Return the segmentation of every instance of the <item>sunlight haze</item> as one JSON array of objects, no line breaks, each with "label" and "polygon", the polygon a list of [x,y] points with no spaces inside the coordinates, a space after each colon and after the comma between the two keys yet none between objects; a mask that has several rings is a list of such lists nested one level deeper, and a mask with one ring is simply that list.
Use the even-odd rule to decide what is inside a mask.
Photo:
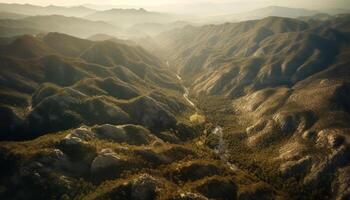
[{"label": "sunlight haze", "polygon": [[129,8],[139,8],[141,7],[157,11],[177,12],[182,13],[188,13],[187,9],[190,5],[191,10],[197,10],[199,6],[202,11],[206,10],[210,13],[220,12],[222,15],[222,12],[240,12],[268,6],[282,6],[303,8],[312,9],[342,8],[346,9],[350,7],[348,0],[319,0],[315,6],[314,1],[296,0],[190,0],[192,1],[184,0],[149,0],[145,1],[135,0],[106,0],[102,1],[96,0],[57,0],[53,1],[47,0],[30,0],[26,1],[18,0],[1,0],[0,3],[5,3],[32,4],[46,6],[50,5],[73,6],[83,5],[92,6],[100,6],[100,8],[112,7]]},{"label": "sunlight haze", "polygon": [[9,200],[203,200],[350,200],[350,0],[0,0],[0,199]]}]

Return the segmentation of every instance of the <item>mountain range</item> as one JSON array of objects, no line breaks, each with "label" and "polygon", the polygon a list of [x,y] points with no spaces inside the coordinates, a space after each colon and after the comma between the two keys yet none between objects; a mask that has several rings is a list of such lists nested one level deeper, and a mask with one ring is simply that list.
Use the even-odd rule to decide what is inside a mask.
[{"label": "mountain range", "polygon": [[[4,10],[0,31],[0,199],[85,199],[152,200],[265,199],[350,199],[350,155],[350,14],[335,15],[300,9],[271,7],[244,14],[244,19],[231,15],[222,15],[196,21],[178,21],[177,15],[138,9],[114,9],[99,11],[77,7],[82,11],[73,16],[63,13],[53,13],[54,6],[44,7],[25,5],[11,5],[18,10]],[[29,9],[42,11],[44,15],[32,16]],[[77,9],[58,7],[66,12]]]},{"label": "mountain range", "polygon": [[60,15],[50,15],[48,16],[32,16],[19,19],[0,19],[1,27],[3,31],[0,32],[0,37],[8,37],[21,35],[26,34],[30,34],[34,35],[40,33],[47,33],[51,31],[55,31],[64,33],[69,34],[80,37],[88,37],[100,33],[104,33],[108,34],[117,35],[121,30],[117,27],[104,22],[96,21],[92,21],[80,18],[72,17],[68,17]]},{"label": "mountain range", "polygon": [[39,15],[62,15],[78,17],[86,16],[95,12],[95,10],[87,8],[82,6],[70,7],[56,6],[52,5],[46,6],[39,6],[28,4],[12,4],[0,3],[0,11],[3,12],[7,12],[25,15],[32,15],[30,16]]},{"label": "mountain range", "polygon": [[[349,116],[349,46],[349,15],[339,15],[330,19],[320,21],[314,20],[308,21],[277,17],[269,17],[265,19],[198,27],[188,26],[182,29],[161,34],[158,39],[162,52],[173,66],[187,82],[193,96],[198,99],[198,103],[211,118],[226,129],[227,142],[231,144],[233,159],[241,165],[247,165],[247,160],[256,160],[246,166],[249,170],[252,164],[259,168],[251,170],[260,174],[260,169],[265,169],[264,177],[280,177],[285,180],[296,177],[302,188],[322,189],[325,184],[342,184],[343,178],[335,175],[348,168],[349,160]],[[345,198],[342,190],[330,187],[328,192],[319,193],[338,195],[340,199]],[[297,193],[291,192],[293,199],[306,198],[308,192],[301,194],[299,189]],[[271,165],[279,170],[280,175],[267,170]],[[278,183],[277,179],[269,183]],[[296,185],[290,189],[295,190]]]}]

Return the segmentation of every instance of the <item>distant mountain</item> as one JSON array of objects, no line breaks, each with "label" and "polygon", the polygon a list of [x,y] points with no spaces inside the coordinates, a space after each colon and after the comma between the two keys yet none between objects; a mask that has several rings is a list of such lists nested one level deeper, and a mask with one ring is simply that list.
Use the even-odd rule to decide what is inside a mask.
[{"label": "distant mountain", "polygon": [[100,20],[115,24],[116,25],[126,27],[133,26],[131,25],[142,23],[167,23],[175,21],[180,17],[174,15],[162,13],[155,12],[151,12],[141,8],[139,9],[114,9],[102,11],[98,11],[93,14],[86,16],[85,18],[92,20]]},{"label": "distant mountain", "polygon": [[26,17],[28,16],[20,14],[8,12],[0,12],[0,19],[21,19]]},{"label": "distant mountain", "polygon": [[268,7],[262,8],[246,12],[228,15],[222,16],[216,16],[217,19],[223,19],[229,21],[237,21],[237,20],[241,21],[248,20],[259,19],[271,16],[285,17],[292,18],[300,17],[305,16],[311,16],[322,12],[318,11],[298,8],[294,8],[275,6],[270,6]]},{"label": "distant mountain", "polygon": [[[45,32],[45,31],[37,29],[30,28],[26,26],[23,27],[21,26],[14,27],[0,26],[0,37],[10,37],[24,35],[34,35]],[[1,20],[0,20],[0,21],[4,22]]]},{"label": "distant mountain", "polygon": [[87,38],[88,40],[97,41],[101,41],[114,39],[116,37],[106,34],[96,34],[94,35],[93,35]]},{"label": "distant mountain", "polygon": [[144,23],[136,24],[128,28],[126,31],[134,35],[141,35],[142,37],[142,34],[149,36],[154,36],[162,32],[177,28],[181,28],[187,25],[188,25],[192,24],[190,22],[182,21],[176,21],[176,22],[160,24],[162,23]]},{"label": "distant mountain", "polygon": [[136,42],[131,40],[127,40],[119,39],[113,36],[105,34],[96,34],[94,35],[93,35],[87,38],[88,40],[97,41],[107,41],[105,40],[111,41],[117,43],[132,45],[136,45]]},{"label": "distant mountain", "polygon": [[69,17],[58,15],[50,15],[48,16],[37,16],[27,17],[23,19],[13,20],[0,20],[2,28],[5,31],[0,32],[0,35],[5,36],[10,36],[26,34],[36,34],[40,32],[46,32],[55,31],[82,37],[86,37],[90,36],[94,34],[103,33],[111,34],[113,35],[118,33],[119,29],[115,26],[108,24],[104,22],[97,22],[75,17]]},{"label": "distant mountain", "polygon": [[349,14],[350,13],[350,9],[334,8],[336,9],[329,9],[322,11],[324,12],[331,15],[345,14]]},{"label": "distant mountain", "polygon": [[[220,23],[233,18],[217,18],[219,23],[199,26],[171,20],[170,15],[139,10],[112,10],[99,12],[108,22],[58,15],[28,16],[22,19],[0,19],[0,199],[85,199],[96,200],[115,199],[148,200],[269,199],[273,200],[300,199],[350,199],[350,14],[333,15],[297,9],[272,7],[245,16],[259,19],[228,23]],[[153,35],[132,41],[119,39],[118,23],[129,32],[123,32],[126,36]],[[287,15],[294,18],[275,16],[262,17],[266,15]],[[46,10],[59,8],[50,6]]]},{"label": "distant mountain", "polygon": [[74,16],[79,17],[91,14],[91,13],[95,12],[95,10],[81,6],[71,7],[53,6],[53,5],[42,7],[44,6],[39,6],[27,4],[12,4],[0,3],[0,11],[3,12],[8,12],[17,13],[25,15],[57,15]]},{"label": "distant mountain", "polygon": [[298,19],[305,20],[309,20],[324,21],[333,19],[336,16],[328,15],[330,14],[321,13],[319,14],[318,14],[311,16],[298,17]]}]

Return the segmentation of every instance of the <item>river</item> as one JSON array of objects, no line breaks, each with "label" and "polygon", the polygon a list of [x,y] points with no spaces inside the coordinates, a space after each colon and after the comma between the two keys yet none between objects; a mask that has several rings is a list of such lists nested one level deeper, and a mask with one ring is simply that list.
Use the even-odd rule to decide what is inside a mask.
[{"label": "river", "polygon": [[[229,155],[227,146],[225,141],[223,137],[223,128],[220,126],[216,126],[211,132],[211,134],[213,134],[217,136],[219,140],[218,143],[217,147],[214,149],[215,155],[216,153],[219,157],[222,163],[228,165],[231,170],[234,171],[238,170],[237,166],[232,163],[229,162]],[[182,86],[184,90],[183,96],[186,101],[193,107],[196,108],[196,106],[193,101],[189,98],[189,92],[188,88],[183,85],[182,81],[183,81],[182,77],[178,74],[176,74],[177,79],[180,81]],[[167,61],[166,63],[169,68],[169,62]]]},{"label": "river", "polygon": [[[181,84],[184,90],[184,92],[183,96],[186,101],[193,107],[196,107],[194,103],[194,102],[189,99],[189,91],[187,87],[186,87],[182,84]],[[178,79],[178,80],[182,82],[182,79],[180,75],[178,74],[176,74],[176,76]]]}]

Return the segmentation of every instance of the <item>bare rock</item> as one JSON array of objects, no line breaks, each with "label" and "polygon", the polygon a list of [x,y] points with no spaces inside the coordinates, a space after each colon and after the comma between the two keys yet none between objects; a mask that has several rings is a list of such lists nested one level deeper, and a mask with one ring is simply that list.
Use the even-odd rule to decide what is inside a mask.
[{"label": "bare rock", "polygon": [[125,125],[115,126],[107,124],[104,125],[98,126],[97,126],[92,129],[96,134],[98,138],[102,139],[111,140],[115,142],[122,143],[126,143],[132,145],[138,145],[149,144],[153,138],[154,139],[156,138],[155,137],[151,135],[150,131],[145,128],[141,126],[135,125]]},{"label": "bare rock", "polygon": [[209,199],[199,194],[190,192],[184,192],[186,193],[182,193],[170,199],[173,200],[207,200]]},{"label": "bare rock", "polygon": [[93,161],[91,165],[91,170],[92,172],[96,172],[107,168],[115,166],[115,167],[119,166],[123,163],[123,159],[119,157],[116,153],[109,149],[103,149],[99,154]]},{"label": "bare rock", "polygon": [[93,158],[94,157],[96,152],[95,147],[94,147],[86,141],[84,141],[84,138],[77,137],[76,133],[71,133],[66,136],[66,137],[62,139],[58,145],[58,148],[66,155],[71,159],[74,160],[78,160],[86,162],[90,162]]},{"label": "bare rock", "polygon": [[158,187],[160,184],[155,178],[147,174],[143,174],[131,182],[131,198],[134,200],[145,200],[156,199],[156,198],[158,191]]},{"label": "bare rock", "polygon": [[330,147],[335,148],[336,148],[343,144],[345,140],[344,136],[336,134],[331,135],[327,136],[328,143]]},{"label": "bare rock", "polygon": [[317,136],[316,145],[331,148],[336,148],[343,144],[345,140],[344,136],[343,136],[336,130],[329,129],[325,130],[322,130],[318,132]]},{"label": "bare rock", "polygon": [[303,158],[295,161],[288,161],[284,163],[280,166],[280,170],[285,177],[289,177],[294,176],[301,173],[306,172],[309,168],[311,164],[312,161],[310,156],[307,156]]},{"label": "bare rock", "polygon": [[81,127],[77,129],[76,129],[71,132],[71,137],[75,137],[80,139],[84,141],[87,141],[94,138],[94,134],[93,133],[90,129],[91,128],[85,127]]},{"label": "bare rock", "polygon": [[62,144],[69,145],[77,145],[85,142],[81,139],[82,138],[77,137],[72,134],[68,134],[61,142]]},{"label": "bare rock", "polygon": [[134,164],[135,163],[131,163],[125,158],[124,158],[116,153],[110,149],[103,149],[93,160],[90,167],[90,171],[93,181],[97,182],[101,182],[107,180],[111,180],[120,177],[120,176],[124,171],[132,168]]}]

